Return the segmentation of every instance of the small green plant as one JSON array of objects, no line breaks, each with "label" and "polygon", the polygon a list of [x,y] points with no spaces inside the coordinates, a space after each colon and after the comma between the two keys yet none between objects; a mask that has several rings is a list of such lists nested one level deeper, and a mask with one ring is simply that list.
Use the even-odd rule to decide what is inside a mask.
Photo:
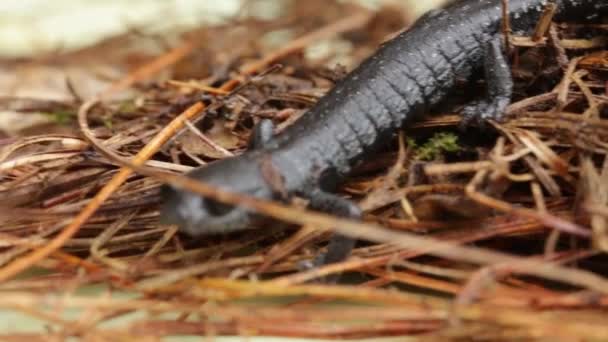
[{"label": "small green plant", "polygon": [[57,110],[59,111],[57,111],[48,113],[45,113],[45,115],[49,116],[54,123],[61,125],[65,125],[69,124],[75,120],[76,116],[74,112]]},{"label": "small green plant", "polygon": [[124,113],[135,113],[138,109],[138,107],[134,100],[124,100],[126,101],[122,101],[118,107],[117,112]]},{"label": "small green plant", "polygon": [[113,116],[111,115],[107,115],[109,116],[104,116],[102,119],[102,121],[105,127],[111,130],[112,128],[113,130]]},{"label": "small green plant", "polygon": [[458,142],[458,137],[452,133],[441,132],[437,133],[421,146],[417,146],[412,139],[408,139],[408,146],[412,146],[415,152],[415,158],[419,160],[425,160],[427,161],[435,159],[445,152],[455,152],[460,150],[461,148]]}]

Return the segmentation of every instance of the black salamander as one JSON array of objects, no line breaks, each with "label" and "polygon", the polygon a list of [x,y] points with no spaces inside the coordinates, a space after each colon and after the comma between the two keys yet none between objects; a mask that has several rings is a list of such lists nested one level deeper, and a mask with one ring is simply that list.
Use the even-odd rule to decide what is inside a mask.
[{"label": "black salamander", "polygon": [[[487,96],[463,108],[464,122],[482,122],[488,118],[499,119],[511,99],[512,83],[510,68],[503,54],[501,33],[502,13],[501,0],[464,0],[453,3],[444,9],[433,11],[419,19],[410,29],[383,45],[379,50],[343,79],[300,119],[280,134],[273,136],[273,127],[271,121],[262,121],[253,131],[249,150],[239,156],[218,161],[189,173],[190,177],[234,192],[243,193],[269,200],[285,200],[264,175],[263,164],[269,162],[275,172],[283,177],[283,195],[304,197],[309,200],[309,208],[353,218],[360,218],[361,212],[356,205],[331,193],[356,164],[369,157],[401,127],[425,115],[454,89],[457,78],[471,77],[475,68],[483,67],[488,86]],[[165,186],[161,192],[162,200],[161,219],[163,223],[178,224],[183,232],[195,236],[213,233],[223,233],[248,228],[258,215],[243,208],[228,206],[191,193]],[[516,32],[531,32],[540,16],[547,1],[537,0],[509,0],[509,7],[512,29]],[[569,19],[580,20],[608,13],[608,0],[557,0],[557,20]],[[351,239],[336,235],[330,243],[327,253],[317,260],[317,264],[335,262],[346,258],[355,243]]]}]

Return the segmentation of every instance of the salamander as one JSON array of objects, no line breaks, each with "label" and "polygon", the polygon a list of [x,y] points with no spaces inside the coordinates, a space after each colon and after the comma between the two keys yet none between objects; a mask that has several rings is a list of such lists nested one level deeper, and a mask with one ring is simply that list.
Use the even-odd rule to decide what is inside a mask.
[{"label": "salamander", "polygon": [[[513,83],[509,65],[504,53],[502,27],[503,12],[501,0],[461,0],[424,15],[407,30],[382,45],[376,52],[340,81],[295,123],[274,137],[272,121],[263,120],[252,131],[249,150],[237,156],[217,161],[191,171],[188,176],[233,192],[242,193],[268,200],[287,201],[295,195],[308,200],[310,208],[345,217],[359,218],[362,212],[355,204],[332,193],[356,165],[372,155],[401,128],[426,115],[453,91],[459,78],[471,78],[477,69],[482,69],[486,78],[487,94],[464,107],[462,114],[465,122],[484,122],[487,118],[500,119],[511,100]],[[244,208],[231,206],[165,185],[161,191],[161,219],[163,223],[177,224],[183,232],[195,236],[214,233],[226,233],[248,228],[261,216]],[[548,0],[509,0],[508,6],[512,31],[529,34],[534,28]],[[608,0],[556,0],[556,19],[588,19],[608,13]],[[317,259],[316,265],[340,261],[349,255],[354,243],[351,239],[337,235],[331,240],[326,253]]]}]

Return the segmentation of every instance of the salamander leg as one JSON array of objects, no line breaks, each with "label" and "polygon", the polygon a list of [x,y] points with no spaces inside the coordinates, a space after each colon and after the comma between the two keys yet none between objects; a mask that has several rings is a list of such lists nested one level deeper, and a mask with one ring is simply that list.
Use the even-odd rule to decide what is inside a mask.
[{"label": "salamander leg", "polygon": [[463,119],[460,127],[465,129],[467,125],[476,124],[483,126],[485,120],[490,119],[501,120],[505,110],[511,100],[513,84],[510,67],[502,50],[501,36],[496,36],[487,43],[484,56],[484,68],[487,87],[487,98],[472,103],[466,106],[462,111]]},{"label": "salamander leg", "polygon": [[252,130],[248,145],[249,149],[256,149],[261,148],[267,144],[272,138],[274,134],[274,126],[273,122],[269,119],[262,119]]},{"label": "salamander leg", "polygon": [[[362,213],[358,206],[354,203],[338,196],[321,190],[317,190],[309,194],[310,201],[309,206],[313,209],[343,217],[357,219],[362,217]],[[317,257],[313,264],[303,265],[306,268],[310,268],[324,265],[339,262],[347,258],[352,250],[356,242],[354,239],[339,234],[335,234],[331,239],[327,248],[327,252]],[[323,279],[327,282],[335,282],[339,279],[337,275]]]}]

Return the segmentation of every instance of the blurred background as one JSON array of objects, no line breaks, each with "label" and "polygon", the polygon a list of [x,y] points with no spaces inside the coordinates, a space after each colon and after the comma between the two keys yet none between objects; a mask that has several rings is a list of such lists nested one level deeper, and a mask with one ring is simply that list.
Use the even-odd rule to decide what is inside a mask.
[{"label": "blurred background", "polygon": [[[72,95],[66,85],[66,78],[78,86],[79,95],[85,98],[97,93],[111,81],[120,78],[125,72],[124,60],[130,63],[125,68],[131,68],[143,63],[132,54],[125,58],[124,46],[132,43],[124,40],[126,34],[152,37],[162,37],[155,42],[149,39],[146,47],[141,46],[143,40],[139,39],[133,48],[141,55],[143,51],[160,53],[163,48],[175,42],[178,34],[206,25],[218,25],[236,17],[252,16],[266,19],[279,18],[286,7],[296,0],[232,0],[210,1],[188,0],[53,0],[21,0],[17,1],[0,1],[0,96],[25,97],[63,101],[72,99]],[[0,137],[17,135],[29,128],[49,121],[49,116],[32,114],[25,116],[0,105]],[[373,9],[389,6],[401,7],[408,22],[447,0],[349,0]],[[329,46],[336,48],[340,41],[321,42],[309,50],[318,52]],[[282,31],[271,37],[276,45],[293,37]]]},{"label": "blurred background", "polygon": [[[52,1],[42,0],[0,1],[0,55],[6,57],[24,57],[60,49],[68,51],[90,45],[105,38],[136,29],[141,32],[154,33],[187,29],[199,26],[203,23],[216,24],[237,14],[243,4],[243,0],[204,1],[196,0],[56,0]],[[441,3],[446,0],[357,0],[361,4],[373,8],[389,3],[407,8],[411,15],[416,16]],[[280,16],[281,10],[290,0],[258,0],[252,15],[267,17]]]}]

